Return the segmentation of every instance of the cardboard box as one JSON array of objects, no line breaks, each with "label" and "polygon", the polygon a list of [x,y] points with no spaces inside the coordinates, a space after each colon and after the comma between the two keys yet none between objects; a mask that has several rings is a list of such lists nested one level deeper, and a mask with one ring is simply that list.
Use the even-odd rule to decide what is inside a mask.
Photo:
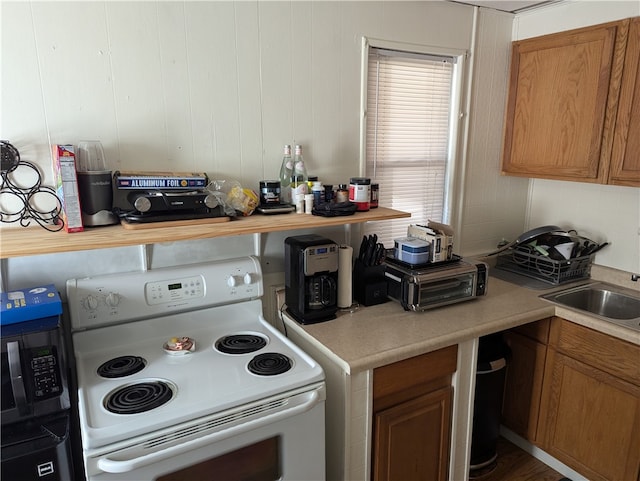
[{"label": "cardboard box", "polygon": [[56,192],[62,204],[62,218],[65,230],[70,233],[75,232],[80,232],[84,230],[83,226],[76,171],[74,145],[53,145],[53,170]]},{"label": "cardboard box", "polygon": [[43,286],[0,293],[1,304],[0,311],[0,325],[3,326],[32,320],[57,316],[62,313],[62,304],[58,292],[53,284]]},{"label": "cardboard box", "polygon": [[450,260],[453,255],[453,230],[449,225],[429,221],[427,226],[421,225],[409,225],[408,230],[408,236],[424,240],[431,244],[430,255],[430,262],[440,262]]},{"label": "cardboard box", "polygon": [[210,183],[207,174],[202,172],[170,172],[150,171],[146,172],[140,171],[116,171],[113,176],[115,188],[120,189],[147,190],[193,190],[204,189]]}]

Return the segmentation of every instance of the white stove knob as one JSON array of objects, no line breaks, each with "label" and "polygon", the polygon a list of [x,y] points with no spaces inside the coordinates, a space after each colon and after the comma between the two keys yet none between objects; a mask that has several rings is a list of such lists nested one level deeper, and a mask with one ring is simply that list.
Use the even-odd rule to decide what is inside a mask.
[{"label": "white stove knob", "polygon": [[250,273],[246,273],[243,278],[243,281],[245,285],[249,285],[253,283],[254,282],[254,278],[253,274]]},{"label": "white stove knob", "polygon": [[115,293],[111,292],[106,296],[105,300],[106,304],[110,307],[115,307],[119,305],[121,297],[118,293]]},{"label": "white stove knob", "polygon": [[235,276],[231,275],[227,280],[227,285],[230,287],[236,287],[242,280],[243,279],[238,276]]},{"label": "white stove knob", "polygon": [[84,299],[82,300],[82,304],[85,309],[91,310],[95,310],[98,306],[99,302],[97,298],[96,299],[93,295],[89,295]]}]

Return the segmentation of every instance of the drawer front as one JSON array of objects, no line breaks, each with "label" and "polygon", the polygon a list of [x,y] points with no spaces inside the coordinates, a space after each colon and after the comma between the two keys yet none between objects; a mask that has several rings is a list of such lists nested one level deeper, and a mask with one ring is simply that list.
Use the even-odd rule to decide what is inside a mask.
[{"label": "drawer front", "polygon": [[374,369],[373,394],[374,400],[382,398],[389,395],[400,394],[442,378],[446,378],[456,371],[457,363],[457,344],[443,349],[417,356],[385,366]]},{"label": "drawer front", "polygon": [[558,317],[554,317],[551,326],[549,343],[560,352],[635,385],[640,387],[640,347],[633,344],[576,324]]}]

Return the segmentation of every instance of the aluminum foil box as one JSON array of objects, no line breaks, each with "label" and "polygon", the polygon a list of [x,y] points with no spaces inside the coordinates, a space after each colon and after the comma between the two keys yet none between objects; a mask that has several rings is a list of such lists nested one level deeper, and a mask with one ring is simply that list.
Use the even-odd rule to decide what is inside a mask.
[{"label": "aluminum foil box", "polygon": [[62,304],[57,290],[53,284],[43,286],[0,293],[1,302],[0,317],[0,325],[4,326],[21,322],[50,317],[57,316],[62,313]]}]

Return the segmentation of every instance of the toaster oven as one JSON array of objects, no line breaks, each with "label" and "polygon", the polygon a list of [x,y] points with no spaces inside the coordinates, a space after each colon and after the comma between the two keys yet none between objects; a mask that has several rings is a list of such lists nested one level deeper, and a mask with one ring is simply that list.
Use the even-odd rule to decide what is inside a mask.
[{"label": "toaster oven", "polygon": [[420,266],[413,266],[391,258],[386,260],[385,276],[388,290],[388,297],[400,303],[405,310],[421,311],[446,305],[471,300],[487,294],[488,268],[487,263],[476,261],[472,262],[456,256],[454,260],[443,263],[427,264]]}]

